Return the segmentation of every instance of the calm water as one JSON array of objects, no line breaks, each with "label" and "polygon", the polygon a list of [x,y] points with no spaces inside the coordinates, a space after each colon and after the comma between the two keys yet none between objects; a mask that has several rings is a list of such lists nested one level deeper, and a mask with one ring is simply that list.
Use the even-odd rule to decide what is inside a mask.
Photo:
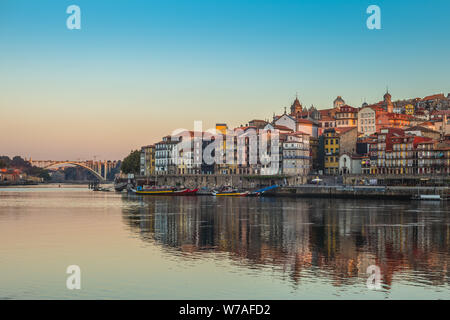
[{"label": "calm water", "polygon": [[[140,197],[123,194],[91,192],[86,189],[65,187],[61,188],[32,188],[0,189],[0,299],[78,299],[82,298],[169,299],[441,299],[450,299],[450,210],[445,203],[425,203],[307,199],[181,197]],[[66,290],[66,267],[77,264],[81,269],[81,290]],[[379,265],[382,275],[382,289],[377,291],[366,288],[368,265]]]}]

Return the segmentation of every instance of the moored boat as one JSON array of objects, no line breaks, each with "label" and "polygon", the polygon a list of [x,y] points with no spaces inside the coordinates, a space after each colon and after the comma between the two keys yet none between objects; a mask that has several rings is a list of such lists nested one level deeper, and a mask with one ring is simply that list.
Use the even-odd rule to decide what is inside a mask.
[{"label": "moored boat", "polygon": [[165,195],[182,196],[195,195],[198,190],[199,189],[186,189],[188,188],[179,189],[172,187],[159,187],[155,186],[151,187],[143,187],[139,186],[135,189],[131,189],[132,192],[136,194],[143,195]]},{"label": "moored boat", "polygon": [[417,194],[419,195],[414,195],[412,198],[412,200],[416,200],[433,201],[437,201],[446,200],[439,195],[431,195]]},{"label": "moored boat", "polygon": [[214,196],[246,196],[250,194],[249,191],[241,192],[237,189],[236,189],[229,187],[225,187],[220,190],[216,191],[215,189],[211,194]]},{"label": "moored boat", "polygon": [[267,193],[274,190],[280,186],[276,185],[273,185],[268,187],[267,187],[257,190],[253,191],[248,195],[251,196],[262,196]]},{"label": "moored boat", "polygon": [[195,195],[197,193],[198,189],[182,189],[180,190],[175,190],[173,193],[173,195],[186,196],[191,195]]},{"label": "moored boat", "polygon": [[196,194],[197,195],[205,195],[209,196],[213,194],[211,193],[214,192],[210,189],[205,187],[203,187],[197,191]]},{"label": "moored boat", "polygon": [[114,186],[115,191],[120,192],[121,192],[127,188],[127,184],[129,183],[125,182],[116,182],[115,181]]},{"label": "moored boat", "polygon": [[247,191],[245,192],[213,192],[212,195],[215,196],[245,196],[249,195],[249,192]]},{"label": "moored boat", "polygon": [[155,187],[157,186],[151,187],[145,187],[139,186],[135,188],[137,189],[132,188],[131,191],[136,194],[143,195],[160,195],[173,194],[175,190],[174,188],[170,187]]}]

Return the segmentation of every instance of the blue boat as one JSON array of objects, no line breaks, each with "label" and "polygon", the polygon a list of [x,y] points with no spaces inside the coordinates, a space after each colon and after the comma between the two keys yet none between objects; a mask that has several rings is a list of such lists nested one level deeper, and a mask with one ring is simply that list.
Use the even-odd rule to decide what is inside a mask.
[{"label": "blue boat", "polygon": [[252,196],[261,196],[265,193],[269,191],[273,190],[279,187],[278,185],[274,185],[267,187],[257,190],[254,191],[249,194]]}]

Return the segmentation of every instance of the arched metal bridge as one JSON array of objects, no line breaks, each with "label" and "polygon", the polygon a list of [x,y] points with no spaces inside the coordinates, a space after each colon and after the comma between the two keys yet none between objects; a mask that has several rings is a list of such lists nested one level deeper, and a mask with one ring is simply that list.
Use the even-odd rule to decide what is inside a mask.
[{"label": "arched metal bridge", "polygon": [[102,176],[101,173],[96,171],[92,168],[87,165],[80,162],[72,161],[57,161],[55,162],[41,167],[44,169],[47,169],[53,167],[59,167],[65,165],[72,165],[80,167],[85,169],[89,171],[102,181],[105,181],[106,179],[106,175],[107,173],[105,169],[105,177]]}]

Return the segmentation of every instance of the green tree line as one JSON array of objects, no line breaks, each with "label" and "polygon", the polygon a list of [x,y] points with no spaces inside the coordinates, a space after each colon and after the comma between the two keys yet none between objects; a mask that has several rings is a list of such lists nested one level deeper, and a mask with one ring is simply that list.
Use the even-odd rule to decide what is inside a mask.
[{"label": "green tree line", "polygon": [[133,150],[135,151],[131,151],[129,155],[123,159],[122,163],[121,164],[121,171],[126,174],[130,174],[130,173],[134,174],[138,174],[140,170],[140,151],[138,150]]}]

